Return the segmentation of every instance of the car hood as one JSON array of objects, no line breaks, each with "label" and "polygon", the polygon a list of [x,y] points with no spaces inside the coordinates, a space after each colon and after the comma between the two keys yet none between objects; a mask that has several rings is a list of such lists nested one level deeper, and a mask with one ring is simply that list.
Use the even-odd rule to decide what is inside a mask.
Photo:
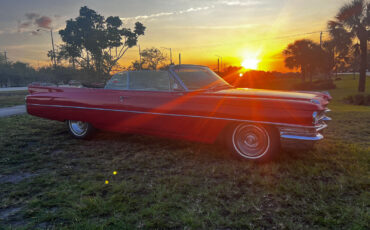
[{"label": "car hood", "polygon": [[298,100],[309,101],[315,98],[320,98],[319,94],[300,92],[285,91],[271,90],[258,89],[246,88],[234,88],[232,89],[228,89],[211,92],[217,95],[227,96],[242,97],[251,97],[266,98],[283,99]]}]

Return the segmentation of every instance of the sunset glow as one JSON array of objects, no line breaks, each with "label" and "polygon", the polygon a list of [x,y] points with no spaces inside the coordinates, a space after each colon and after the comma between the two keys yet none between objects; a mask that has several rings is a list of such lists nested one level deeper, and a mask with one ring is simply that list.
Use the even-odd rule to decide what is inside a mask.
[{"label": "sunset glow", "polygon": [[[320,37],[320,31],[324,31],[323,40],[328,36],[326,25],[330,15],[335,15],[337,8],[348,0],[330,0],[332,4],[322,4],[322,0],[302,1],[291,0],[277,1],[272,0],[260,1],[243,0],[237,1],[184,1],[176,0],[169,2],[156,0],[148,1],[140,1],[130,0],[105,2],[96,0],[86,1],[78,0],[67,3],[60,1],[46,1],[36,0],[31,4],[26,4],[22,10],[18,10],[16,2],[9,1],[2,6],[0,29],[0,52],[6,51],[9,60],[14,62],[19,61],[27,62],[36,68],[52,64],[46,54],[51,48],[50,34],[48,30],[52,28],[56,47],[61,45],[62,41],[58,31],[65,28],[67,20],[77,17],[81,6],[86,5],[105,17],[118,16],[122,21],[125,27],[132,29],[136,21],[140,21],[147,29],[144,36],[139,38],[138,43],[142,49],[154,47],[166,47],[163,51],[169,58],[171,49],[174,64],[179,64],[179,53],[183,64],[193,64],[206,65],[213,69],[217,69],[217,59],[215,55],[222,57],[222,65],[242,66],[246,69],[289,71],[285,68],[281,52],[291,41],[304,38],[319,41]],[[139,59],[139,49],[137,45],[128,50],[119,62],[120,66],[127,67],[134,61]],[[47,21],[30,19],[30,15],[35,15]],[[44,7],[34,7],[40,5]]]},{"label": "sunset glow", "polygon": [[242,65],[241,63],[242,67],[243,67],[248,70],[250,70],[248,69],[254,70],[258,69],[258,65],[260,61],[261,60],[250,58],[243,60]]}]

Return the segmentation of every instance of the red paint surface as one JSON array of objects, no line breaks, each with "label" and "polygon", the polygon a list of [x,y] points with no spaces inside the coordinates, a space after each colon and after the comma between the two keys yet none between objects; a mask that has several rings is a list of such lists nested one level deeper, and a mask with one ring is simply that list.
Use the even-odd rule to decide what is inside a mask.
[{"label": "red paint surface", "polygon": [[[312,112],[323,110],[329,98],[323,94],[317,93],[313,94],[251,89],[234,89],[211,92],[202,91],[184,92],[164,92],[78,88],[30,86],[28,91],[32,94],[27,97],[27,110],[29,114],[49,119],[61,121],[70,120],[78,120],[88,122],[99,129],[122,132],[139,133],[191,140],[196,141],[210,143],[214,142],[224,127],[233,122],[228,120],[199,118],[194,116],[235,119],[312,126]],[[32,104],[67,106],[93,108],[95,109],[87,109],[37,106]],[[114,111],[96,110],[96,108],[118,110],[135,111],[135,113]],[[323,106],[310,103],[311,98],[319,100]],[[186,115],[184,116],[170,116],[161,114]]]}]

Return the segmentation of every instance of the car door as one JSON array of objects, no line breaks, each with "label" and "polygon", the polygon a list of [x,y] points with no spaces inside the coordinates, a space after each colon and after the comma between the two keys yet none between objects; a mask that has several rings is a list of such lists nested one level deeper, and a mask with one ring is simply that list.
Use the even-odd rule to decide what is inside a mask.
[{"label": "car door", "polygon": [[217,121],[207,118],[216,106],[216,101],[209,98],[208,99],[201,96],[202,92],[190,92],[184,91],[172,76],[167,72],[162,71],[152,72],[139,72],[129,72],[129,85],[128,90],[120,91],[120,99],[123,109],[127,112],[119,126],[123,129],[129,129],[136,132],[176,137],[185,137],[190,140],[199,140],[207,137],[208,132],[213,133],[218,128]]},{"label": "car door", "polygon": [[121,90],[119,94],[121,108],[126,112],[126,114],[119,125],[122,129],[128,129],[144,133],[152,133],[163,134],[165,135],[171,133],[171,129],[168,125],[169,117],[171,117],[173,107],[176,102],[183,96],[183,92],[177,92],[173,91],[171,75],[166,71],[136,71],[134,72],[129,72],[129,81],[127,90]]}]

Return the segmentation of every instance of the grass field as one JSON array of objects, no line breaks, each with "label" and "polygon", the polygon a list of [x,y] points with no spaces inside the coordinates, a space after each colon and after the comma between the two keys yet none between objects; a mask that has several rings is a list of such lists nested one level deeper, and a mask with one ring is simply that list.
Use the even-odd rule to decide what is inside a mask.
[{"label": "grass field", "polygon": [[24,104],[25,102],[25,97],[28,93],[28,91],[13,91],[11,92],[0,92],[0,108],[7,107]]},{"label": "grass field", "polygon": [[309,152],[283,152],[275,162],[260,164],[230,158],[224,150],[214,146],[135,135],[100,133],[91,142],[72,139],[68,134],[65,124],[24,115],[0,119],[0,229],[20,228],[97,229],[175,228],[197,229],[201,228],[226,229],[369,229],[370,215],[369,177],[370,149],[370,107],[343,104],[341,98],[356,91],[357,83],[350,76],[336,82],[338,89],[330,91],[334,97],[330,107],[333,120],[325,134],[326,139]]}]

